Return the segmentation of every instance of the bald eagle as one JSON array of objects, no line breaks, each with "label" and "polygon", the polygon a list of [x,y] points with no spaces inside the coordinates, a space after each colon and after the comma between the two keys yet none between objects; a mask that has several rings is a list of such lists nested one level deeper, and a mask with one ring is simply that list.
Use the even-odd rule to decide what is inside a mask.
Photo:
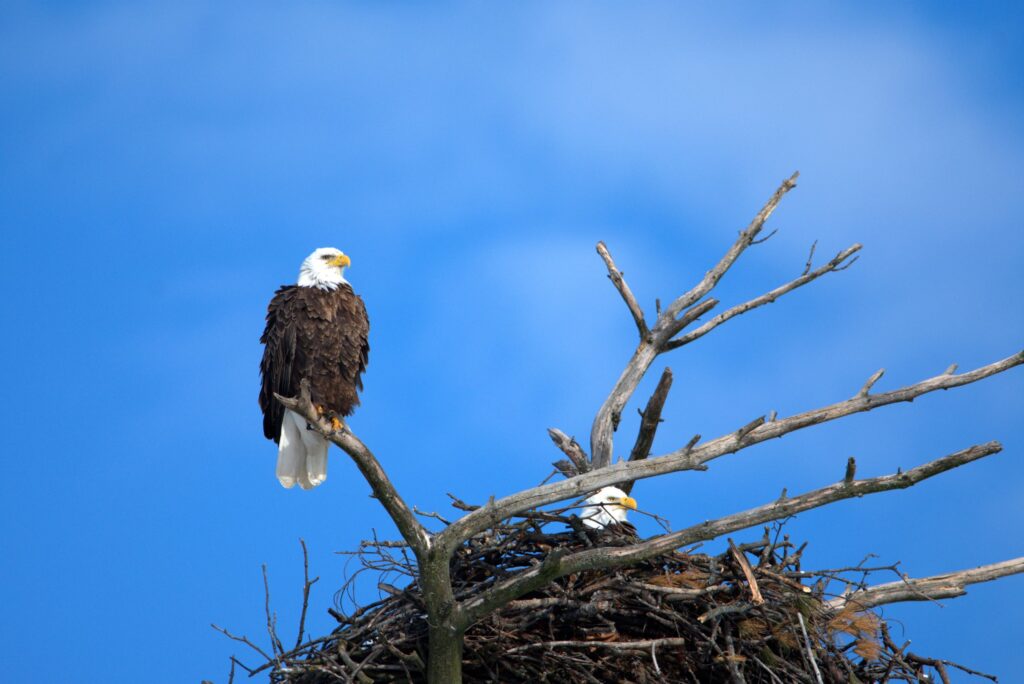
[{"label": "bald eagle", "polygon": [[626,518],[628,510],[637,510],[637,501],[620,489],[615,487],[605,487],[584,501],[585,505],[580,514],[580,518],[586,526],[596,529],[604,529],[612,525],[623,524],[628,524]]},{"label": "bald eagle", "polygon": [[339,428],[339,419],[350,415],[359,403],[358,391],[362,389],[361,376],[367,364],[369,323],[364,303],[344,278],[343,271],[351,263],[349,257],[336,248],[318,248],[302,262],[297,284],[279,287],[268,307],[265,329],[260,340],[265,347],[260,367],[262,385],[259,395],[265,437],[279,444],[276,476],[285,489],[298,484],[304,489],[311,489],[326,480],[328,441],[309,426],[304,418],[282,406],[274,397],[275,393],[287,397],[299,396],[301,379],[309,378],[312,403]]}]

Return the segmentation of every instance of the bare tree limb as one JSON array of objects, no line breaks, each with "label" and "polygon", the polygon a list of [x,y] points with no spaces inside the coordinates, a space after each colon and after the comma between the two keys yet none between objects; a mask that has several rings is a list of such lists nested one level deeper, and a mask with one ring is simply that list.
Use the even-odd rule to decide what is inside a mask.
[{"label": "bare tree limb", "polygon": [[556,428],[549,428],[548,433],[550,437],[555,444],[569,459],[575,468],[577,473],[584,473],[590,471],[590,465],[586,454],[578,443],[574,438],[570,437],[560,430]]},{"label": "bare tree limb", "polygon": [[827,601],[826,606],[838,611],[848,606],[853,606],[860,611],[881,605],[900,602],[930,600],[959,597],[965,594],[967,585],[990,581],[1015,574],[1024,573],[1024,556],[1013,559],[971,569],[914,579],[908,578],[901,580],[873,586]]},{"label": "bare tree limb", "polygon": [[348,428],[338,431],[333,430],[325,419],[319,415],[310,398],[309,380],[304,378],[300,384],[300,397],[288,398],[275,394],[278,401],[286,408],[295,412],[306,419],[307,423],[348,454],[355,463],[371,487],[375,496],[388,512],[406,541],[419,557],[425,556],[431,547],[431,537],[396,490],[379,462],[370,450]]},{"label": "bare tree limb", "polygon": [[782,296],[829,273],[838,271],[843,263],[862,248],[862,244],[855,244],[840,252],[827,264],[813,271],[806,272],[799,277],[762,295],[724,311],[694,330],[666,343],[665,351],[673,350],[690,343],[705,335],[732,318],[764,305],[772,303]]},{"label": "bare tree limb", "polygon": [[596,248],[598,253],[604,261],[608,270],[608,276],[626,304],[633,318],[638,330],[641,341],[648,336],[649,330],[642,311],[635,297],[631,291],[622,274],[617,268],[606,246],[603,241],[598,241]]},{"label": "bare tree limb", "polygon": [[695,525],[677,532],[661,535],[633,545],[618,547],[600,547],[568,554],[556,549],[538,565],[497,583],[487,590],[463,602],[463,616],[469,625],[501,606],[564,575],[590,570],[618,568],[657,556],[687,545],[716,538],[725,534],[767,522],[784,518],[841,500],[884,491],[907,488],[921,481],[1002,450],[1001,444],[993,441],[954,453],[900,473],[849,482],[844,481],[800,495],[774,501],[759,507]]},{"label": "bare tree limb", "polygon": [[760,232],[764,224],[774,211],[785,194],[795,187],[799,172],[795,172],[791,177],[784,181],[751,222],[746,229],[742,231],[734,244],[716,266],[706,273],[703,279],[693,288],[676,299],[667,307],[659,321],[660,326],[664,320],[673,319],[682,311],[690,306],[710,292],[739,257],[754,240]]},{"label": "bare tree limb", "polygon": [[711,299],[698,304],[717,284],[739,257],[754,241],[784,195],[796,185],[797,172],[784,181],[718,263],[706,273],[700,282],[660,312],[656,323],[647,335],[642,334],[639,346],[595,416],[591,431],[591,462],[594,469],[607,467],[612,461],[613,437],[622,410],[657,355],[663,352],[669,340],[717,304],[717,300]]},{"label": "bare tree limb", "polygon": [[[671,369],[666,366],[654,391],[641,415],[641,423],[636,440],[628,461],[635,461],[644,460],[649,456],[657,429],[661,421],[661,416],[663,408],[673,381],[673,375]],[[627,494],[631,493],[634,483],[630,481],[619,486]]]},{"label": "bare tree limb", "polygon": [[955,375],[944,374],[889,392],[854,398],[785,418],[765,423],[747,433],[741,443],[734,432],[696,446],[687,446],[668,454],[639,461],[618,463],[574,478],[530,489],[496,500],[458,520],[440,534],[450,544],[482,531],[495,522],[526,510],[591,493],[603,487],[678,471],[699,469],[707,462],[749,446],[815,425],[898,402],[912,401],[919,396],[935,391],[949,389],[976,382],[1024,363],[1024,350],[1001,360],[968,372]]}]

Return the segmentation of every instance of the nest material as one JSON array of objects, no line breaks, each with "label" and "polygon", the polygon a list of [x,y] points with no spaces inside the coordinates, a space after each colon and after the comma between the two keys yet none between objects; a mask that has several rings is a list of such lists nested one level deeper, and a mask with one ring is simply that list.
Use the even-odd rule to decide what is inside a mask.
[{"label": "nest material", "polygon": [[[650,682],[843,683],[898,681],[932,681],[924,671],[937,665],[945,680],[943,663],[908,654],[891,641],[885,624],[875,613],[825,608],[824,581],[806,582],[835,576],[801,571],[800,551],[786,539],[771,541],[768,529],[762,541],[731,548],[720,556],[674,552],[625,568],[609,571],[590,571],[563,577],[539,591],[520,598],[468,629],[464,642],[464,682],[646,683]],[[426,616],[414,582],[403,590],[381,583],[388,596],[347,616],[332,610],[340,625],[334,632],[280,657],[272,666],[271,681],[307,684],[326,682],[424,682],[428,651]],[[551,516],[500,527],[465,544],[453,558],[451,575],[458,600],[474,594],[500,579],[535,564],[556,548],[571,551],[636,542],[629,529],[588,530],[573,519],[571,531],[549,533]],[[359,555],[366,569],[411,573],[412,567],[392,545],[368,541]]]}]

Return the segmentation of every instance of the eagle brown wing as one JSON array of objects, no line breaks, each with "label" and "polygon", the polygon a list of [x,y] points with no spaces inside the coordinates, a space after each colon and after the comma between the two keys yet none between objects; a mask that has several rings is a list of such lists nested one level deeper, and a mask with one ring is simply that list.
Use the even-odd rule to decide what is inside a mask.
[{"label": "eagle brown wing", "polygon": [[369,345],[368,341],[369,323],[364,303],[347,283],[333,290],[324,290],[313,287],[283,286],[278,290],[268,306],[266,326],[260,342],[266,345],[260,367],[262,384],[258,402],[264,414],[264,434],[269,439],[279,442],[284,409],[274,397],[274,393],[289,397],[297,396],[302,378],[309,378],[313,402],[343,416],[349,416],[359,403],[358,391],[362,389],[361,376],[368,362]]}]

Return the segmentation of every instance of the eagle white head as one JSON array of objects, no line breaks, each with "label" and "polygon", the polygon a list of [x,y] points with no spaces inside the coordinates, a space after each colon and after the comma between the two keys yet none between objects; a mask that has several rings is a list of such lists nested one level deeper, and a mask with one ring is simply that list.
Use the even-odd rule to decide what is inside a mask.
[{"label": "eagle white head", "polygon": [[580,517],[586,526],[596,529],[603,529],[610,525],[625,522],[628,509],[637,510],[637,502],[620,489],[613,487],[604,487],[585,501],[586,507],[580,512]]},{"label": "eagle white head", "polygon": [[350,258],[338,249],[331,247],[325,247],[317,249],[304,260],[301,265],[297,284],[304,287],[315,287],[327,290],[335,290],[339,285],[347,283],[343,275],[344,269],[349,266],[351,262]]}]

